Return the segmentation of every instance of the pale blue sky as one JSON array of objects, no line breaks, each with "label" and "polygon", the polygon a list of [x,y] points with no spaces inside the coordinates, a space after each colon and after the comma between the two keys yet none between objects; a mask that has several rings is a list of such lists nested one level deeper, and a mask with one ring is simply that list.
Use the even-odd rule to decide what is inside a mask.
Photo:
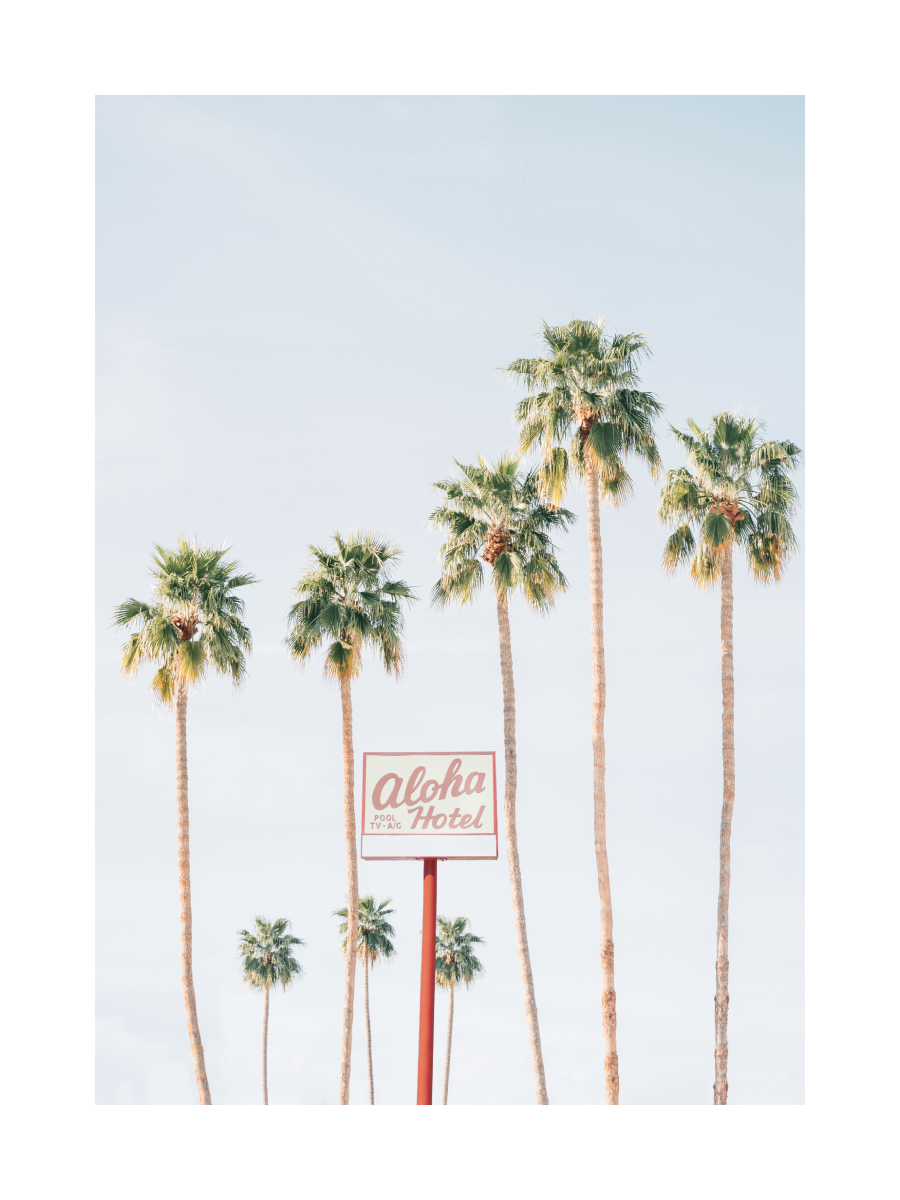
[{"label": "pale blue sky", "polygon": [[[110,607],[128,594],[146,595],[149,546],[184,531],[233,550],[262,581],[247,598],[256,648],[242,694],[213,681],[191,703],[189,734],[197,997],[214,1102],[258,1103],[260,1000],[241,986],[233,933],[259,913],[293,918],[307,977],[271,1007],[270,1098],[274,1104],[336,1102],[342,974],[332,910],[344,903],[339,698],[314,667],[296,672],[280,645],[290,593],[310,542],[358,524],[388,533],[405,547],[403,573],[424,597],[408,621],[409,670],[398,686],[369,666],[355,693],[356,751],[503,746],[496,624],[488,597],[464,615],[432,613],[426,599],[436,574],[437,538],[425,529],[432,482],[461,460],[514,445],[513,390],[496,368],[532,350],[540,322],[603,314],[614,328],[644,332],[654,349],[643,378],[666,406],[659,442],[667,468],[681,461],[664,428],[735,405],[768,421],[772,435],[803,441],[803,101],[798,98],[109,98],[98,101],[98,1100],[107,1103],[196,1103],[179,980],[172,722],[152,710],[144,681],[128,686],[116,674],[117,635],[105,628]],[[608,794],[623,1103],[711,1103],[718,817],[721,794],[718,598],[662,576],[654,484],[638,469],[631,507],[603,515],[608,671]],[[802,1102],[803,554],[777,588],[761,588],[736,571],[737,794],[733,838],[730,1102]],[[520,850],[550,1102],[602,1102],[597,893],[591,839],[586,527],[583,518],[560,547],[571,590],[546,621],[512,606],[520,749]],[[498,863],[447,864],[439,870],[438,911],[466,915],[485,938],[486,975],[457,1005],[451,1103],[534,1102],[504,855]],[[377,1100],[413,1103],[421,881],[417,864],[361,864],[361,886],[396,899],[399,957],[376,972],[371,988]],[[528,797],[552,785],[571,820],[567,833],[542,829]],[[357,1022],[352,1087],[354,1103],[365,1100],[365,1048]]]}]

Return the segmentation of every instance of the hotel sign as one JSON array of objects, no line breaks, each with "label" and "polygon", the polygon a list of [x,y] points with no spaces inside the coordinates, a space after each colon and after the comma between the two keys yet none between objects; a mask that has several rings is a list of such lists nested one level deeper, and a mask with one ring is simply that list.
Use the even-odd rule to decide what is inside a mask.
[{"label": "hotel sign", "polygon": [[499,856],[496,807],[496,772],[494,752],[455,752],[451,753],[364,753],[363,758],[363,784],[361,852],[362,859],[495,859]]}]

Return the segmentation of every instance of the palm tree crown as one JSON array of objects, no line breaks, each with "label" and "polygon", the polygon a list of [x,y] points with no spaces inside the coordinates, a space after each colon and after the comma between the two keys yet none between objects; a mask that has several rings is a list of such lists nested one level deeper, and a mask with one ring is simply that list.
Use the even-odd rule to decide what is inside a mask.
[{"label": "palm tree crown", "polygon": [[720,577],[722,553],[727,545],[737,544],[745,551],[754,577],[760,581],[777,581],[797,542],[789,520],[797,505],[797,492],[788,475],[799,463],[801,451],[792,441],[762,441],[763,422],[731,413],[721,413],[713,417],[704,430],[689,420],[690,434],[671,428],[687,455],[689,466],[667,472],[659,503],[660,519],[677,527],[666,543],[663,558],[665,569],[672,574],[680,564],[691,560],[690,576],[700,587],[713,586]]},{"label": "palm tree crown", "polygon": [[[357,957],[374,966],[379,959],[393,957],[396,951],[391,938],[395,936],[395,929],[385,918],[395,911],[386,906],[391,903],[391,897],[377,904],[373,895],[360,896],[358,908],[359,918],[357,945]],[[345,953],[347,949],[348,921],[348,908],[335,911],[334,915],[344,918],[339,931],[343,935],[342,946]]]},{"label": "palm tree crown", "polygon": [[371,533],[356,530],[346,538],[335,532],[333,550],[309,546],[313,561],[294,588],[297,600],[288,613],[289,631],[286,642],[292,658],[301,663],[323,644],[327,644],[325,674],[340,679],[356,678],[361,669],[362,647],[369,646],[377,651],[388,673],[400,674],[404,656],[401,638],[403,623],[402,602],[412,603],[416,598],[408,584],[388,575],[389,564],[400,555],[399,547]]},{"label": "palm tree crown", "polygon": [[484,972],[484,966],[472,951],[473,944],[483,944],[483,939],[467,931],[468,919],[462,916],[452,920],[438,916],[437,920],[438,930],[436,938],[435,981],[439,986],[450,987],[462,983],[468,988],[476,976]]},{"label": "palm tree crown", "polygon": [[562,326],[543,325],[544,356],[516,360],[503,369],[535,393],[519,401],[515,416],[520,425],[520,448],[525,452],[538,448],[542,458],[539,483],[543,494],[556,503],[561,501],[568,487],[570,472],[583,475],[589,458],[599,470],[601,496],[615,507],[627,500],[634,487],[624,464],[630,454],[645,460],[655,478],[662,465],[653,434],[653,422],[663,407],[652,394],[641,390],[637,367],[642,357],[650,352],[645,339],[640,334],[606,335],[603,323],[576,319]]},{"label": "palm tree crown", "polygon": [[557,562],[550,532],[565,528],[576,518],[570,511],[545,504],[539,496],[537,471],[522,472],[515,456],[508,453],[490,465],[479,455],[477,465],[457,464],[459,475],[433,484],[446,496],[446,502],[431,513],[430,524],[449,533],[440,553],[442,575],[432,592],[432,602],[441,607],[454,600],[463,605],[474,599],[484,582],[483,560],[492,567],[492,582],[498,595],[520,588],[531,605],[543,613],[553,606],[556,593],[564,589],[567,582]]},{"label": "palm tree crown", "polygon": [[252,650],[251,632],[241,619],[245,603],[234,591],[257,581],[252,574],[238,572],[238,562],[226,559],[227,549],[198,548],[180,535],[175,550],[155,544],[151,573],[156,580],[150,605],[130,597],[113,611],[114,626],[139,625],[122,648],[122,672],[133,675],[145,661],[157,666],[150,690],[159,703],[173,705],[178,687],[189,687],[204,678],[210,667],[239,685],[246,675],[246,654]]},{"label": "palm tree crown", "polygon": [[243,958],[242,967],[243,979],[253,987],[264,988],[280,985],[284,990],[294,979],[303,976],[303,967],[293,956],[291,947],[304,945],[303,940],[288,933],[290,921],[284,917],[271,922],[261,917],[255,917],[256,933],[252,934],[246,929],[238,931],[240,939],[239,952]]}]

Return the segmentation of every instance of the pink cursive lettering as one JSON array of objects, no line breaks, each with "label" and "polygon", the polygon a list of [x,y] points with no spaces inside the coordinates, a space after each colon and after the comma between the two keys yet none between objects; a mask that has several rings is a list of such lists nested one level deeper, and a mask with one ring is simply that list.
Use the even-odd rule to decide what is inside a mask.
[{"label": "pink cursive lettering", "polygon": [[430,807],[426,815],[422,818],[423,806],[410,810],[417,814],[412,824],[412,829],[416,828],[420,820],[422,821],[422,828],[425,829],[434,818],[434,806]]},{"label": "pink cursive lettering", "polygon": [[[457,774],[462,760],[459,758],[454,758],[449,765],[443,782],[440,788],[440,800],[445,800],[451,784],[458,786],[462,783],[461,777]],[[458,792],[454,792],[453,795],[458,795]]]},{"label": "pink cursive lettering", "polygon": [[424,767],[418,765],[415,769],[407,784],[404,794],[403,805],[411,806],[415,804],[413,793],[424,777],[426,772]]},{"label": "pink cursive lettering", "polygon": [[[382,810],[389,805],[394,808],[399,807],[398,797],[402,783],[401,777],[393,773],[388,773],[377,782],[372,793],[372,803],[375,809]],[[391,780],[395,780],[390,795],[385,801],[381,799],[384,787]]]}]

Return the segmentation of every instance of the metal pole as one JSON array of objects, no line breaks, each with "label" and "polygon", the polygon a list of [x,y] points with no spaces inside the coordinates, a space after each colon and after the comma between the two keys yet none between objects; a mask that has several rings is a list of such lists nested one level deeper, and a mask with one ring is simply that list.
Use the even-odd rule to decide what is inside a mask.
[{"label": "metal pole", "polygon": [[432,1105],[434,1029],[435,983],[436,892],[437,858],[425,858],[424,863],[423,894],[422,964],[421,970],[417,1105]]}]

